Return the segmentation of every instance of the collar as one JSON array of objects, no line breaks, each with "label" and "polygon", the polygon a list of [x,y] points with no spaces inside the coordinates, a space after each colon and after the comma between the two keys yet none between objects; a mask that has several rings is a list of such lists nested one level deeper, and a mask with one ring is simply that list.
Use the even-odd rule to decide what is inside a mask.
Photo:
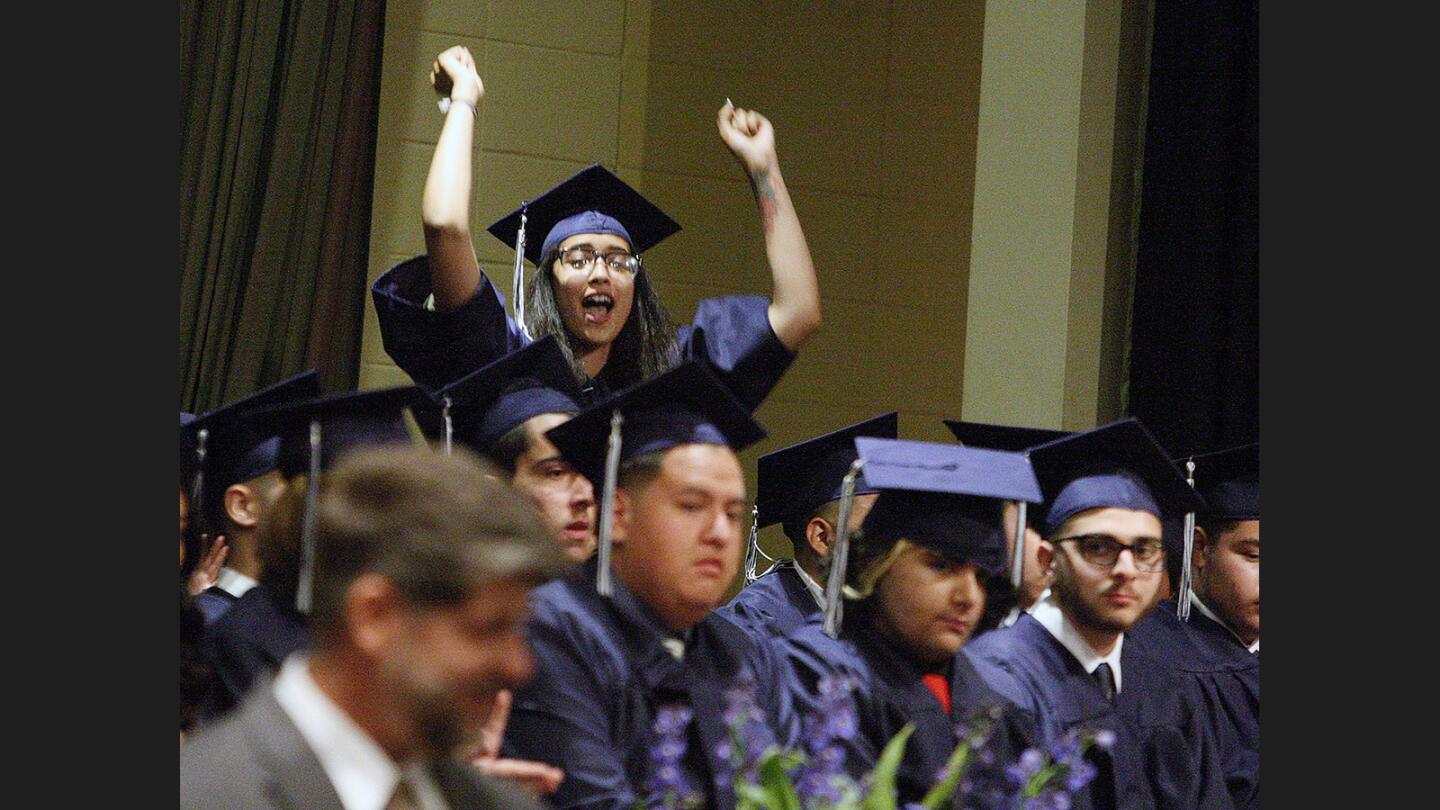
[{"label": "collar", "polygon": [[1041,593],[1034,604],[1024,610],[1027,613],[1032,613],[1038,605],[1050,598],[1051,590],[1048,586]]},{"label": "collar", "polygon": [[819,585],[803,568],[798,562],[794,562],[793,568],[821,611],[825,610],[824,588]]},{"label": "collar", "polygon": [[447,805],[428,770],[417,757],[398,766],[371,737],[319,688],[309,673],[307,656],[294,653],[285,660],[273,684],[274,696],[316,756],[335,789],[345,810],[384,810],[394,794],[402,775],[409,781],[421,810],[447,810]]},{"label": "collar", "polygon": [[237,599],[258,584],[256,580],[228,567],[223,567],[218,577],[215,586],[225,591]]},{"label": "collar", "polygon": [[1031,616],[1035,619],[1076,658],[1088,674],[1093,674],[1101,662],[1108,664],[1114,677],[1117,695],[1122,689],[1121,654],[1125,637],[1122,632],[1112,650],[1107,656],[1100,656],[1089,644],[1064,614],[1051,592],[1047,591],[1044,597],[1030,609]]},{"label": "collar", "polygon": [[1234,631],[1205,605],[1192,590],[1189,595],[1192,607],[1199,610],[1204,616],[1224,628],[1233,635],[1240,644],[1253,654],[1259,652],[1259,639],[1250,644],[1246,644]]}]

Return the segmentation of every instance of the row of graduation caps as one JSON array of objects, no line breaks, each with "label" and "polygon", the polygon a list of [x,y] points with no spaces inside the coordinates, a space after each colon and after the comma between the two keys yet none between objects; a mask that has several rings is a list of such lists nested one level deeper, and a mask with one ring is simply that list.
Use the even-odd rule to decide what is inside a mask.
[{"label": "row of graduation caps", "polygon": [[[483,450],[508,431],[541,413],[579,412],[546,434],[568,461],[600,489],[597,591],[611,595],[610,520],[617,470],[622,459],[691,442],[726,444],[737,452],[766,437],[763,429],[701,362],[690,361],[582,409],[574,376],[552,336],[522,348],[434,392],[414,385],[322,396],[314,370],[294,377],[196,418],[181,416],[181,474],[190,480],[192,503],[202,505],[207,471],[232,481],[247,480],[252,467],[270,459],[285,477],[308,474],[307,519],[302,521],[301,568],[295,608],[309,611],[314,567],[313,507],[320,473],[353,448],[413,440],[403,414],[408,408],[424,433],[448,453],[458,441]],[[1029,504],[1042,504],[1078,477],[1098,471],[1125,471],[1145,482],[1167,519],[1184,515],[1178,609],[1182,621],[1191,605],[1189,575],[1195,512],[1224,510],[1227,503],[1258,487],[1259,443],[1172,459],[1137,419],[1130,418],[1078,433],[945,420],[961,445],[899,440],[897,415],[891,412],[773,452],[759,459],[757,492],[745,568],[747,583],[755,577],[756,530],[839,498],[839,533],[826,587],[825,631],[838,635],[848,544],[848,514],[858,478],[870,492],[888,493],[892,506],[873,514],[901,537],[912,522],[915,536],[949,536],[923,530],[927,503],[949,495],[951,506],[996,498],[1018,504],[1014,537],[1022,538]],[[1014,542],[1009,565],[1011,582],[1018,588],[1024,577],[1023,543]],[[1097,475],[1097,486],[1114,479]],[[1114,495],[1095,493],[1108,503]]]}]

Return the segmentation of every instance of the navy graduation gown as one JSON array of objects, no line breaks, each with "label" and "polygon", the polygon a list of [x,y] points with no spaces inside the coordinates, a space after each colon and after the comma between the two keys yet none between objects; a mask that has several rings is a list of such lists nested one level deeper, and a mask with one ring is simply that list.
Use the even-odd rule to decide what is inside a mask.
[{"label": "navy graduation gown", "polygon": [[1216,739],[1232,800],[1237,808],[1259,808],[1259,752],[1260,730],[1259,681],[1260,663],[1258,654],[1252,654],[1229,629],[1193,609],[1187,622],[1181,622],[1175,614],[1175,602],[1167,600],[1161,603],[1127,635],[1140,648],[1195,683],[1205,703],[1206,714]]},{"label": "navy graduation gown", "polygon": [[[456,311],[444,313],[423,308],[432,291],[427,256],[421,255],[395,265],[374,282],[372,290],[384,347],[392,359],[420,385],[437,389],[529,343],[507,312],[503,296],[483,273],[475,294]],[[678,361],[703,358],[748,409],[754,411],[778,382],[795,355],[777,338],[768,320],[768,301],[765,297],[736,295],[701,300],[693,323],[678,326]],[[610,393],[612,382],[603,370],[582,393],[580,406],[594,404]]]},{"label": "navy graduation gown", "polygon": [[264,583],[260,583],[241,596],[230,609],[205,628],[204,650],[215,675],[212,703],[206,717],[215,717],[236,706],[259,674],[276,672],[287,655],[308,645],[309,641],[306,617],[278,598]]},{"label": "navy graduation gown", "polygon": [[1193,684],[1179,678],[1127,640],[1121,652],[1121,690],[1112,701],[1107,700],[1094,678],[1084,670],[1079,661],[1032,616],[1023,613],[1014,625],[987,633],[973,640],[966,650],[986,664],[981,670],[994,688],[1036,717],[1041,745],[1047,746],[1067,730],[1080,725],[1093,730],[1108,729],[1117,735],[1109,753],[1092,747],[1090,754],[1100,772],[1077,799],[1077,806],[1100,808],[1231,808],[1215,741],[1204,715],[1205,707]]},{"label": "navy graduation gown", "polygon": [[735,622],[763,641],[788,636],[810,621],[818,621],[822,612],[796,570],[796,563],[792,560],[779,560],[771,569],[738,592],[727,605],[717,610],[719,614]]},{"label": "navy graduation gown", "polygon": [[660,643],[668,635],[656,616],[616,580],[613,598],[600,597],[593,586],[597,562],[592,557],[577,576],[550,582],[532,592],[529,635],[536,663],[533,681],[516,691],[503,748],[505,756],[543,761],[564,769],[565,778],[557,792],[547,798],[555,808],[630,808],[647,798],[646,787],[651,777],[656,711],[662,706],[681,702],[693,710],[682,768],[691,787],[703,793],[707,807],[731,807],[735,802],[730,784],[714,784],[719,765],[714,748],[728,738],[724,693],[746,669],[756,678],[755,699],[778,743],[792,746],[800,731],[783,684],[782,661],[735,624],[712,613],[687,633],[684,661],[675,659]]},{"label": "navy graduation gown", "polygon": [[216,620],[238,601],[237,597],[222,589],[217,586],[212,586],[194,597],[194,603],[201,613],[206,625],[212,624]]},{"label": "navy graduation gown", "polygon": [[788,638],[773,642],[788,660],[791,692],[796,714],[803,716],[820,710],[817,682],[823,675],[844,672],[854,679],[858,730],[852,739],[843,743],[847,770],[857,781],[874,768],[886,744],[909,721],[917,727],[908,741],[897,777],[898,798],[902,803],[919,801],[933,785],[957,743],[956,724],[969,720],[981,708],[997,707],[1001,710],[986,747],[995,757],[989,766],[973,759],[966,778],[977,782],[1003,779],[1003,768],[1017,761],[1034,737],[1033,721],[1024,711],[989,687],[963,649],[952,660],[949,675],[951,706],[949,714],[923,681],[924,670],[870,628],[857,616],[842,624],[840,640],[829,638],[818,621],[805,625]]}]

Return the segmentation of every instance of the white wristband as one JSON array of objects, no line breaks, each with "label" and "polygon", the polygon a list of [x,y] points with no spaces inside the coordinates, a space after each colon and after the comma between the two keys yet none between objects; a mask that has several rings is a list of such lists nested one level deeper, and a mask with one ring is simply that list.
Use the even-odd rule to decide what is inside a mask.
[{"label": "white wristband", "polygon": [[438,106],[442,114],[447,114],[453,103],[462,105],[469,108],[474,118],[478,118],[478,110],[476,105],[464,100],[445,97],[438,100]]}]

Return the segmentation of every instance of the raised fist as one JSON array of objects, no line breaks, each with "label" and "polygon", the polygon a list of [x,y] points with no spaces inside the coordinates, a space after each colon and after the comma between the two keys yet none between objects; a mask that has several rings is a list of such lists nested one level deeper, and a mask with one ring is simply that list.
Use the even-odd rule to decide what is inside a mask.
[{"label": "raised fist", "polygon": [[467,47],[456,45],[446,50],[438,56],[432,67],[430,78],[432,86],[439,95],[448,97],[453,100],[467,102],[473,106],[477,105],[484,94],[483,84],[478,74],[473,57]]},{"label": "raised fist", "polygon": [[727,98],[725,105],[720,108],[717,114],[717,125],[721,138],[751,175],[768,173],[776,163],[775,137],[771,123],[758,112],[737,107]]}]

